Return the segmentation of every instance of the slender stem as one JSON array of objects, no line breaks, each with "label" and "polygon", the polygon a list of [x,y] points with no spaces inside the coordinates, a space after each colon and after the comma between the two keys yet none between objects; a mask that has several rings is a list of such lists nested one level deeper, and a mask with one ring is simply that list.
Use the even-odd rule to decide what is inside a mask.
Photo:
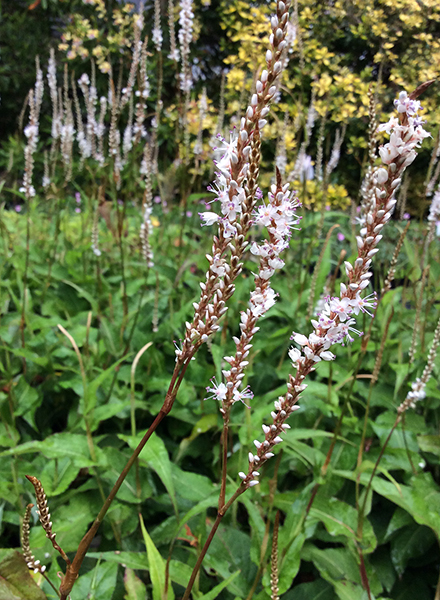
[{"label": "slender stem", "polygon": [[[355,371],[351,380],[351,384],[341,410],[341,414],[337,423],[332,440],[331,444],[324,463],[321,469],[322,476],[325,477],[336,444],[337,438],[341,429],[342,423],[346,408],[348,404],[361,364],[365,354],[365,351],[361,351]],[[321,484],[317,483],[313,488],[310,499],[305,512],[305,518],[308,515]]]},{"label": "slender stem", "polygon": [[110,506],[132,466],[152,434],[163,419],[167,414],[165,411],[161,410],[153,422],[123,469],[93,524],[81,541],[71,566],[67,568],[65,577],[63,577],[60,588],[61,600],[66,600],[78,576],[79,570],[92,541]]},{"label": "slender stem", "polygon": [[[21,332],[21,337],[22,347],[25,348],[25,334],[24,336],[25,322],[26,302],[27,296],[28,274],[29,267],[30,249],[30,222],[31,218],[30,214],[31,208],[31,204],[32,203],[28,202],[27,210],[26,233],[26,245],[25,264],[25,268],[23,280],[23,298],[21,320],[20,326]],[[23,368],[24,374],[26,371],[26,360],[23,356]]]},{"label": "slender stem", "polygon": [[[160,423],[168,414],[171,410],[179,388],[192,356],[192,353],[184,365],[176,364],[166,396],[162,407],[158,414],[132,455],[117,480],[93,524],[81,541],[71,566],[67,567],[66,574],[62,580],[60,588],[61,600],[66,600],[78,576],[79,570],[92,541],[111,504],[128,473],[138,457],[147,442]],[[225,506],[229,507],[229,503]]]},{"label": "slender stem", "polygon": [[[126,292],[127,288],[125,272],[125,261],[123,244],[122,235],[123,225],[125,214],[125,203],[122,211],[118,208],[117,207],[118,216],[118,224],[117,228],[118,236],[118,242],[120,254],[121,280],[122,278],[122,293],[123,315],[124,318],[123,321],[124,324],[122,328],[121,335],[122,336],[125,325],[125,321],[127,317],[128,313],[128,298]],[[118,207],[117,202],[116,205]]]},{"label": "slender stem", "polygon": [[192,572],[188,585],[182,598],[182,600],[188,600],[193,586],[201,565],[214,536],[224,516],[231,505],[247,488],[243,486],[240,486],[228,501],[218,512],[216,520],[211,530],[199,556]]},{"label": "slender stem", "polygon": [[[359,472],[362,463],[365,444],[366,432],[367,430],[369,413],[371,400],[373,385],[374,385],[372,380],[370,383],[365,414],[360,446],[359,448],[357,460],[357,471]],[[359,495],[359,481],[357,478],[356,483],[356,504],[358,503]]]},{"label": "slender stem", "polygon": [[375,475],[380,462],[393,433],[396,428],[401,420],[402,416],[399,414],[396,419],[391,429],[381,450],[374,466],[367,486],[365,490],[365,496],[359,513],[357,534],[360,540],[362,537],[363,526],[364,518],[364,514],[366,506],[368,495],[370,489]]},{"label": "slender stem", "polygon": [[42,574],[44,578],[53,589],[59,598],[61,597],[60,594],[60,593],[56,588],[55,586],[49,578],[46,572],[43,572]]},{"label": "slender stem", "polygon": [[222,434],[222,463],[221,486],[221,490],[220,490],[218,507],[219,511],[225,503],[226,488],[227,468],[228,435],[229,433],[229,421],[230,413],[229,411],[230,407],[227,407],[223,416],[224,422]]},{"label": "slender stem", "polygon": [[[144,297],[147,285],[147,281],[148,271],[145,277],[145,283],[143,287],[140,295],[137,309],[131,329],[129,334],[123,351],[120,358],[121,358],[127,354],[130,346],[131,342],[139,316],[143,298]],[[110,399],[116,380],[117,376],[117,372],[115,369],[110,386],[109,392],[106,399],[106,403],[108,403]]]}]

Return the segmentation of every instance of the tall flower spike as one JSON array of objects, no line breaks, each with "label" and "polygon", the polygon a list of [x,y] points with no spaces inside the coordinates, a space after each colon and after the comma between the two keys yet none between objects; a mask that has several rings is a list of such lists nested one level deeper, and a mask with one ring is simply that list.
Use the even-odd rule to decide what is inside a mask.
[{"label": "tall flower spike", "polygon": [[[265,127],[270,104],[276,92],[275,83],[280,73],[281,65],[279,60],[284,47],[287,30],[288,10],[291,2],[279,0],[277,4],[277,14],[271,21],[270,49],[266,53],[267,70],[262,71],[260,79],[256,83],[256,93],[253,94],[245,116],[241,120],[239,132],[231,135],[230,141],[222,140],[223,147],[218,150],[220,157],[216,162],[217,172],[217,180],[210,190],[216,194],[216,199],[220,201],[222,214],[217,216],[201,214],[202,219],[209,223],[218,223],[219,233],[213,239],[212,254],[207,256],[210,264],[205,283],[201,283],[202,294],[196,309],[193,322],[187,324],[187,329],[181,352],[177,359],[183,362],[190,360],[200,345],[208,340],[210,335],[219,329],[218,320],[227,310],[225,305],[235,290],[234,281],[241,271],[241,258],[247,245],[246,237],[251,225],[252,212],[256,201],[257,185],[256,180],[259,168],[260,144],[260,132]],[[230,263],[226,260],[228,249],[232,252]]]},{"label": "tall flower spike", "polygon": [[194,17],[192,0],[180,0],[180,13],[179,18],[180,30],[178,35],[180,44],[180,52],[182,64],[182,68],[180,76],[180,86],[183,92],[189,92],[192,86],[192,80],[191,71],[189,63],[190,44],[192,40],[193,30],[193,21]]},{"label": "tall flower spike", "polygon": [[248,388],[240,392],[239,389],[244,376],[243,372],[248,363],[247,359],[252,345],[253,337],[258,330],[257,322],[275,303],[276,294],[270,285],[270,279],[275,272],[283,267],[284,263],[280,256],[282,252],[287,248],[292,228],[301,220],[296,214],[296,210],[300,205],[295,194],[288,191],[288,184],[283,186],[280,173],[277,169],[277,184],[272,186],[268,205],[262,204],[257,210],[254,215],[255,222],[266,227],[268,232],[268,240],[260,244],[254,242],[251,247],[251,251],[254,255],[259,257],[259,270],[255,277],[255,287],[250,296],[249,306],[247,310],[241,312],[240,339],[234,338],[236,349],[235,355],[224,359],[229,365],[231,369],[222,371],[226,381],[224,397],[219,398],[222,402],[223,414],[227,417],[230,407],[238,400],[244,402],[244,398],[251,398],[252,394]]},{"label": "tall flower spike", "polygon": [[431,377],[438,348],[440,344],[440,318],[439,320],[434,335],[433,341],[429,352],[427,362],[421,377],[416,379],[411,385],[411,389],[408,393],[405,399],[399,407],[397,411],[399,415],[400,415],[410,408],[415,408],[415,403],[424,399],[426,396],[425,388],[427,383]]},{"label": "tall flower spike", "polygon": [[173,0],[168,0],[168,20],[170,40],[170,52],[168,56],[171,59],[176,62],[179,60],[179,52],[176,45],[176,40],[174,20],[174,5]]},{"label": "tall flower spike", "polygon": [[157,52],[160,52],[162,47],[163,37],[161,27],[160,19],[161,15],[160,4],[160,0],[155,0],[154,9],[154,26],[152,34],[152,38]]},{"label": "tall flower spike", "polygon": [[[250,461],[247,475],[242,480],[241,486],[247,488],[254,484],[253,472],[255,464],[262,465],[272,456],[275,445],[281,442],[284,429],[289,427],[286,421],[290,414],[298,408],[297,404],[301,393],[307,386],[304,382],[307,375],[314,371],[318,362],[335,360],[335,355],[329,350],[332,345],[352,340],[351,333],[362,334],[353,327],[355,323],[353,316],[375,307],[375,301],[360,295],[367,286],[372,275],[370,269],[372,258],[378,251],[376,247],[382,237],[381,231],[390,218],[396,202],[395,192],[401,180],[402,173],[415,157],[415,149],[428,134],[423,128],[420,120],[417,116],[418,104],[412,101],[421,93],[419,88],[409,96],[405,93],[400,94],[397,106],[401,119],[392,120],[381,128],[391,134],[390,143],[378,149],[381,157],[385,157],[385,167],[378,169],[374,178],[375,192],[374,197],[357,240],[358,256],[353,265],[349,262],[345,262],[348,281],[348,285],[341,284],[341,297],[329,298],[318,320],[312,320],[314,331],[308,337],[298,333],[292,335],[293,339],[301,348],[292,347],[289,353],[296,375],[289,375],[286,394],[274,402],[276,410],[271,413],[273,421],[271,426],[264,429],[265,437],[263,441],[255,440],[257,452]],[[427,367],[425,376],[429,378],[431,372]],[[433,345],[436,351],[438,342]]]}]

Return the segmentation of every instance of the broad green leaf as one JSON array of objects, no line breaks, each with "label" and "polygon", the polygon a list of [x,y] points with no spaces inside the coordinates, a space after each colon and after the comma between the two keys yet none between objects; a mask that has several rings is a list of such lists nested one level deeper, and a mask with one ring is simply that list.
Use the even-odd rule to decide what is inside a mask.
[{"label": "broad green leaf", "polygon": [[322,580],[318,580],[310,583],[304,583],[294,587],[293,589],[288,592],[283,596],[283,600],[335,600],[335,596],[332,587],[328,582]]},{"label": "broad green leaf", "polygon": [[[154,432],[140,454],[140,461],[145,463],[156,472],[169,494],[176,514],[178,514],[178,510],[174,486],[170,458],[162,440]],[[133,450],[138,446],[142,438],[136,438],[130,436],[119,434],[118,437],[128,443],[129,447]]]},{"label": "broad green leaf", "polygon": [[232,574],[225,580],[219,584],[214,587],[211,591],[206,594],[199,596],[197,600],[215,600],[222,590],[226,588],[229,584],[233,582],[240,573],[240,571],[237,571]]},{"label": "broad green leaf", "polygon": [[385,541],[388,541],[396,531],[410,524],[414,523],[414,521],[410,514],[406,511],[399,507],[397,507],[389,523],[387,528],[385,537]]},{"label": "broad green leaf", "polygon": [[192,569],[189,565],[176,560],[171,560],[169,566],[169,572],[171,580],[184,588],[186,588],[192,573]]},{"label": "broad green leaf", "polygon": [[94,462],[90,457],[90,452],[85,435],[76,434],[65,432],[55,434],[42,441],[27,442],[8,450],[1,452],[0,456],[18,455],[39,452],[48,458],[70,457],[74,465],[80,467],[87,467],[95,464],[106,465],[106,460],[103,450],[95,443],[95,451],[98,459]]},{"label": "broad green leaf", "polygon": [[77,291],[79,296],[82,297],[90,303],[91,309],[94,315],[99,313],[98,304],[91,294],[85,290],[80,286],[73,282],[65,279],[62,280],[62,282],[67,285],[70,286]]},{"label": "broad green leaf", "polygon": [[87,400],[85,403],[85,416],[92,411],[96,404],[97,399],[96,396],[97,391],[100,385],[102,385],[107,378],[114,373],[117,366],[124,361],[129,359],[132,353],[120,358],[108,368],[99,374],[92,382],[87,385]]},{"label": "broad green leaf", "polygon": [[311,543],[307,543],[303,548],[302,559],[313,562],[318,571],[329,581],[333,583],[339,580],[350,581],[361,584],[359,570],[356,560],[353,555],[348,549],[338,548],[319,549]]},{"label": "broad green leaf", "polygon": [[435,454],[436,456],[440,456],[440,435],[421,435],[416,437],[420,448],[424,452],[429,452]]},{"label": "broad green leaf", "polygon": [[[151,539],[145,527],[142,515],[139,515],[141,529],[146,547],[149,567],[149,571],[153,589],[153,600],[163,600],[165,592],[165,561],[160,554]],[[174,600],[174,593],[171,585],[168,585],[168,592],[167,596],[168,600]]]},{"label": "broad green leaf", "polygon": [[[304,534],[300,534],[295,538],[293,542],[288,548],[279,565],[279,581],[278,585],[280,594],[283,594],[290,589],[291,585],[299,570],[301,562],[301,550],[306,539]],[[267,581],[266,586],[269,594],[270,587],[270,583]]]},{"label": "broad green leaf", "polygon": [[46,494],[49,498],[63,493],[69,486],[78,474],[80,467],[73,464],[72,459],[61,455],[59,459],[49,460],[38,478],[45,482],[44,488]]},{"label": "broad green leaf", "polygon": [[120,551],[108,551],[106,552],[88,552],[86,556],[93,558],[100,558],[105,561],[111,562],[124,565],[129,568],[135,570],[148,570],[148,563],[147,558],[144,553]]},{"label": "broad green leaf", "polygon": [[434,533],[430,529],[425,526],[419,525],[414,523],[406,526],[398,532],[391,542],[391,558],[394,566],[399,576],[403,574],[408,563],[412,559],[416,559],[424,555],[435,544],[436,540]]},{"label": "broad green leaf", "polygon": [[174,487],[177,491],[178,495],[193,502],[199,502],[205,498],[210,496],[215,490],[214,485],[210,479],[200,474],[184,471],[174,464],[170,463],[171,470]]},{"label": "broad green leaf", "polygon": [[83,575],[79,577],[72,590],[71,595],[71,600],[107,600],[111,599],[115,588],[118,568],[117,564],[106,562],[102,563],[98,562],[95,568]]},{"label": "broad green leaf", "polygon": [[[354,583],[349,581],[338,581],[333,584],[338,598],[341,600],[369,600],[368,592],[359,584]],[[371,600],[374,600],[374,596],[371,596]]]},{"label": "broad green leaf", "polygon": [[124,577],[124,581],[125,589],[127,593],[124,596],[124,600],[146,600],[147,596],[145,584],[137,577],[133,570],[127,567],[125,571]]},{"label": "broad green leaf", "polygon": [[[353,541],[357,541],[357,534],[358,514],[356,509],[348,504],[335,498],[327,498],[317,495],[310,511],[310,515],[323,522],[328,532],[333,536],[342,536],[347,537]],[[373,528],[367,519],[364,519],[362,546],[365,553],[372,552],[375,548],[377,544]]]},{"label": "broad green leaf", "polygon": [[0,600],[46,600],[46,596],[33,580],[22,554],[13,550],[8,550],[2,558],[0,564]]}]

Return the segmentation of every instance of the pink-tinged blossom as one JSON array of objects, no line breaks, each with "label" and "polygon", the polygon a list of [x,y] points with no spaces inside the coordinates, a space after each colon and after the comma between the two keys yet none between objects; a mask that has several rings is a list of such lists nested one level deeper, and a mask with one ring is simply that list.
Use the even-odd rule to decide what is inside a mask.
[{"label": "pink-tinged blossom", "polygon": [[226,397],[228,391],[226,385],[222,382],[218,385],[215,378],[211,379],[212,387],[207,387],[206,389],[211,395],[205,399],[214,399],[219,401],[223,401]]},{"label": "pink-tinged blossom", "polygon": [[202,212],[204,213],[199,213],[199,215],[203,222],[201,226],[205,225],[209,226],[213,224],[219,220],[219,216],[215,213],[213,212]]},{"label": "pink-tinged blossom", "polygon": [[[381,128],[391,135],[390,142],[379,149],[384,165],[373,172],[372,181],[374,186],[372,196],[362,218],[362,227],[357,238],[358,255],[353,264],[346,262],[347,284],[341,284],[340,297],[327,298],[317,319],[312,320],[313,332],[308,336],[294,332],[292,338],[299,347],[292,347],[289,351],[289,356],[296,371],[296,376],[290,375],[287,385],[287,393],[274,402],[275,410],[271,412],[273,424],[263,426],[264,441],[255,440],[256,454],[249,455],[249,471],[242,485],[254,480],[253,473],[256,463],[259,467],[274,454],[270,451],[281,441],[280,434],[289,415],[298,408],[297,402],[306,386],[303,382],[306,376],[313,371],[321,360],[331,361],[336,357],[330,350],[331,346],[353,341],[353,335],[363,335],[355,328],[356,320],[352,317],[362,312],[370,315],[376,304],[374,293],[362,297],[363,290],[368,286],[372,274],[370,270],[372,258],[378,251],[377,245],[382,238],[381,230],[390,219],[396,203],[395,194],[405,169],[415,159],[416,149],[423,139],[431,134],[423,130],[422,123],[416,114],[420,107],[420,103],[409,98],[406,93],[402,93],[395,103],[401,118],[392,120]],[[430,353],[430,370],[427,366],[422,377],[413,384],[406,401],[399,408],[399,414],[425,395],[424,386],[430,375],[437,346],[433,344]],[[436,333],[436,344],[440,345],[440,320]],[[256,245],[251,250],[256,255],[260,254]]]}]

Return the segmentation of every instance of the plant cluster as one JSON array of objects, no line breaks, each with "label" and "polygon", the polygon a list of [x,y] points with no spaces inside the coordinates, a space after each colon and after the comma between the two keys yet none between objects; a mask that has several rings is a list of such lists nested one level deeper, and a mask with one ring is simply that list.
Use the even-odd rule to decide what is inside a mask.
[{"label": "plant cluster", "polygon": [[[46,65],[36,60],[36,83],[28,94],[22,139],[6,147],[0,218],[2,252],[0,292],[0,513],[4,549],[0,549],[0,590],[6,597],[80,599],[195,598],[389,600],[430,599],[440,591],[438,539],[440,535],[438,347],[440,343],[438,222],[440,162],[435,128],[425,122],[424,99],[434,87],[431,80],[398,92],[391,118],[377,118],[383,86],[359,86],[369,123],[359,204],[353,200],[350,214],[338,210],[348,193],[339,183],[349,148],[345,124],[335,132],[320,103],[319,78],[306,82],[310,93],[291,126],[293,113],[282,104],[292,91],[286,83],[291,72],[304,78],[312,36],[300,19],[338,19],[354,36],[359,5],[348,11],[336,2],[325,12],[278,0],[268,21],[265,6],[248,7],[246,19],[254,22],[251,41],[244,27],[238,57],[250,74],[239,101],[230,96],[236,69],[222,75],[218,109],[204,88],[198,95],[191,49],[197,24],[191,0],[169,5],[168,50],[161,31],[161,2],[152,4],[151,39],[145,35],[144,15],[117,8],[132,27],[130,64],[90,71],[59,73],[54,50]],[[412,190],[407,181],[422,148],[433,143],[434,147],[417,194],[430,206],[427,219],[416,223],[405,210]],[[174,87],[168,87],[162,52],[175,67]],[[106,23],[102,1],[87,2]],[[376,5],[368,8],[365,19],[379,18]],[[270,37],[261,53],[263,30]],[[438,9],[427,6],[429,22]],[[371,31],[358,26],[360,38]],[[14,550],[21,543],[24,560]]]}]

